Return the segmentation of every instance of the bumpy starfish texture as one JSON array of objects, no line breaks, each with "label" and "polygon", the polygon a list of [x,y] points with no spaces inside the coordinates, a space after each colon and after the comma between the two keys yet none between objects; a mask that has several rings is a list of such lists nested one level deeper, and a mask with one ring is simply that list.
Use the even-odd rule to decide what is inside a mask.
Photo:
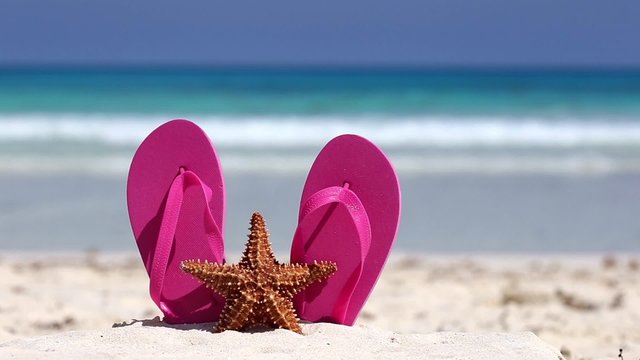
[{"label": "bumpy starfish texture", "polygon": [[181,263],[182,270],[194,276],[225,298],[225,304],[216,328],[217,332],[228,330],[245,330],[259,325],[287,329],[302,334],[292,302],[292,297],[312,283],[326,279],[338,269],[335,263],[323,261],[312,264],[280,264],[273,254],[265,222],[261,214],[255,212],[252,216],[248,243],[239,264],[230,265],[188,260]]}]

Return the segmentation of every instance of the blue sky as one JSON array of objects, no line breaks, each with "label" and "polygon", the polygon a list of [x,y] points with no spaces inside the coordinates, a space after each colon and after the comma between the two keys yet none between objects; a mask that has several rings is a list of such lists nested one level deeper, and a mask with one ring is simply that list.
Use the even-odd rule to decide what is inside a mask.
[{"label": "blue sky", "polygon": [[312,64],[337,65],[365,64],[369,65],[558,66],[640,66],[640,1],[548,0],[527,1],[507,0],[407,0],[387,1],[365,0],[327,0],[319,1],[289,0],[229,1],[99,0],[0,0],[0,64],[193,64],[204,65],[227,64],[307,65]]}]

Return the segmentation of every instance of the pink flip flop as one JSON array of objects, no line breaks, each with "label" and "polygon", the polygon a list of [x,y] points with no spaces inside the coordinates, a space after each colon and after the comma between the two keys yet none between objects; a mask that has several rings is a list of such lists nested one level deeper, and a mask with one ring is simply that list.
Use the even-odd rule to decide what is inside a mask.
[{"label": "pink flip flop", "polygon": [[377,281],[396,237],[400,216],[401,195],[397,176],[389,160],[379,148],[369,141],[357,135],[342,135],[331,140],[320,152],[311,169],[302,194],[298,228],[295,233],[291,250],[291,262],[311,263],[315,260],[335,261],[339,270],[325,282],[315,284],[296,296],[294,302],[299,317],[309,321],[326,321],[349,325],[353,324]]},{"label": "pink flip flop", "polygon": [[144,140],[134,155],[128,176],[127,195],[129,215],[134,235],[145,267],[150,277],[150,296],[163,313],[167,323],[195,323],[216,321],[224,304],[224,300],[202,285],[193,277],[181,271],[180,262],[186,259],[200,258],[219,263],[224,263],[223,229],[225,209],[225,199],[224,182],[220,164],[214,148],[206,134],[194,123],[184,120],[173,120],[157,128]]}]

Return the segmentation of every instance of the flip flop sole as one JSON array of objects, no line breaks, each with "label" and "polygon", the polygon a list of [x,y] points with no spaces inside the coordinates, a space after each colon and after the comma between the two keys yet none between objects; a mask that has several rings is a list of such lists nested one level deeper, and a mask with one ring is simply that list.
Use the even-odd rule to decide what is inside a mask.
[{"label": "flip flop sole", "polygon": [[[152,277],[152,267],[160,229],[168,193],[173,181],[180,173],[181,168],[195,173],[210,190],[211,196],[204,198],[201,188],[187,187],[184,192],[183,206],[180,210],[179,219],[166,270],[162,292],[162,302],[171,310],[169,315],[165,312],[166,321],[174,323],[215,321],[219,315],[220,307],[216,298],[212,305],[212,293],[191,276],[182,272],[179,265],[183,259],[198,258],[222,262],[224,256],[222,239],[224,219],[225,199],[224,182],[219,161],[214,148],[208,137],[197,125],[185,120],[173,120],[157,128],[143,141],[133,158],[127,184],[127,200],[131,224],[139,251],[148,274]],[[220,233],[216,240],[207,235],[207,225],[205,216],[211,216],[217,225]]]},{"label": "flip flop sole", "polygon": [[[342,186],[347,182],[349,190],[355,193],[364,207],[369,220],[371,231],[371,241],[368,251],[364,256],[361,275],[351,296],[343,323],[350,325],[353,324],[378,279],[395,239],[399,224],[401,205],[401,196],[398,178],[389,160],[379,148],[368,140],[356,135],[342,135],[331,140],[322,150],[316,159],[309,173],[302,195],[301,204],[305,204],[308,199],[320,190],[334,186]],[[324,227],[347,228],[352,227],[353,220],[346,211],[337,211],[329,215],[334,226],[329,224]],[[313,241],[318,243],[336,244],[335,239],[331,239],[332,231],[328,230]],[[344,250],[331,244],[332,249],[326,249],[327,252]],[[313,304],[307,304],[306,312],[313,311]],[[301,223],[304,215],[301,211],[299,222]]]}]

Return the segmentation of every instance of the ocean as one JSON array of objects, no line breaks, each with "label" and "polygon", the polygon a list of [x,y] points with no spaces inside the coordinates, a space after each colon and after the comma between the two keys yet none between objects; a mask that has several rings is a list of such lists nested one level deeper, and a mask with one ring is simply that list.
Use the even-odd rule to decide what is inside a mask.
[{"label": "ocean", "polygon": [[205,128],[219,152],[227,180],[228,206],[226,239],[228,248],[238,252],[243,246],[250,213],[258,209],[265,214],[277,252],[286,252],[296,224],[299,198],[306,174],[320,148],[335,135],[357,133],[375,142],[389,155],[399,175],[403,192],[403,219],[396,245],[397,251],[486,252],[640,251],[640,89],[640,70],[526,69],[260,68],[6,68],[0,69],[0,216],[0,250],[135,250],[127,218],[125,193],[126,173],[136,147],[153,128],[173,118],[187,118]]}]

